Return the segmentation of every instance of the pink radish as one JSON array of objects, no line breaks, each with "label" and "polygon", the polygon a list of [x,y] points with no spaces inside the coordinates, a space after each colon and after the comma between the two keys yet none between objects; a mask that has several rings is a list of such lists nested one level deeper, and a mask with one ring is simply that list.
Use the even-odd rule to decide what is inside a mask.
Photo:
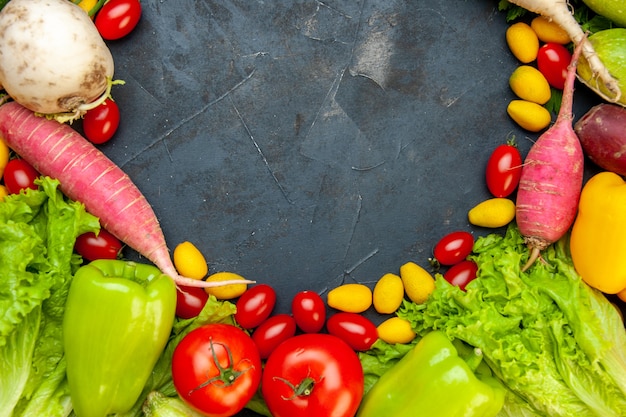
[{"label": "pink radish", "polygon": [[584,156],[580,142],[573,129],[572,105],[577,61],[580,55],[583,43],[579,43],[576,47],[567,73],[561,105],[556,121],[547,131],[543,133],[529,151],[523,165],[516,201],[516,218],[520,231],[532,251],[523,270],[531,266],[545,248],[562,237],[572,224],[575,218],[583,181]]},{"label": "pink radish", "polygon": [[164,273],[173,278],[178,285],[201,287],[211,287],[254,282],[238,280],[215,282],[209,282],[184,277],[178,274],[171,260],[162,230],[150,204],[132,181],[121,169],[70,126],[38,116],[15,101],[0,106],[0,133],[5,140],[7,145],[42,174],[59,180],[61,189],[69,198],[83,203],[89,212],[99,218],[102,226],[122,241],[152,262]]},{"label": "pink radish", "polygon": [[609,92],[614,95],[611,97],[602,97],[609,101],[618,103],[621,97],[621,92],[619,84],[602,62],[595,51],[593,46],[574,17],[569,4],[566,0],[509,0],[509,2],[525,9],[531,12],[539,14],[556,23],[564,30],[565,30],[575,45],[582,45],[582,54],[588,62],[590,69],[594,75],[593,79],[597,78],[603,82]]}]

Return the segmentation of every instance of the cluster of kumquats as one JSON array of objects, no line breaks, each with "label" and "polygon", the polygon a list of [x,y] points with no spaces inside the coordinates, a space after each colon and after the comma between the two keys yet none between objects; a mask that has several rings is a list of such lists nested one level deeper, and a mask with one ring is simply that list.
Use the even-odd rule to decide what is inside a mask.
[{"label": "cluster of kumquats", "polygon": [[551,113],[545,106],[555,93],[562,91],[568,66],[571,60],[571,54],[566,45],[570,45],[570,38],[561,27],[542,16],[536,16],[529,24],[521,21],[513,24],[506,30],[506,39],[508,47],[521,65],[516,68],[510,76],[509,83],[512,90],[518,98],[510,102],[507,108],[507,113],[521,127],[532,132],[540,132],[549,126],[551,122]]}]

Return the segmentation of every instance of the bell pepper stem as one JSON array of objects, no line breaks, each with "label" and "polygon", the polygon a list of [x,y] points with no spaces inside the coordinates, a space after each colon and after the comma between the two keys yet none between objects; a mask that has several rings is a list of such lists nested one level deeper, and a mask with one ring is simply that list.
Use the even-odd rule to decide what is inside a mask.
[{"label": "bell pepper stem", "polygon": [[452,342],[453,345],[456,349],[458,354],[466,363],[473,373],[477,373],[476,372],[483,361],[484,356],[482,350],[479,348],[471,346],[457,339]]},{"label": "bell pepper stem", "polygon": [[483,354],[481,349],[479,348],[474,348],[472,353],[469,357],[465,358],[464,357],[465,361],[469,367],[472,371],[472,372],[476,372],[476,371],[481,363],[483,358]]}]

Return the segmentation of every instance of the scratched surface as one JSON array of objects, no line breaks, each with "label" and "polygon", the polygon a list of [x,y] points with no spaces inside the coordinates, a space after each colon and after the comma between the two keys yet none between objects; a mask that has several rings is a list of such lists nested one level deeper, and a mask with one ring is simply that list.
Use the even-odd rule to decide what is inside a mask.
[{"label": "scratched surface", "polygon": [[534,137],[517,129],[504,112],[513,95],[508,88],[508,77],[517,64],[504,43],[505,22],[494,0],[272,0],[143,0],[143,17],[136,31],[126,39],[109,43],[116,61],[116,77],[127,81],[113,90],[124,117],[116,138],[102,149],[129,173],[154,207],[171,249],[185,239],[194,242],[208,258],[211,272],[228,270],[274,286],[279,294],[277,311],[287,312],[291,298],[298,290],[311,289],[322,293],[344,282],[374,283],[385,272],[397,272],[400,265],[410,260],[427,267],[433,243],[445,233],[462,228],[478,235],[488,232],[470,227],[466,211],[489,196],[484,183],[484,166],[491,150],[513,132],[524,155]]}]

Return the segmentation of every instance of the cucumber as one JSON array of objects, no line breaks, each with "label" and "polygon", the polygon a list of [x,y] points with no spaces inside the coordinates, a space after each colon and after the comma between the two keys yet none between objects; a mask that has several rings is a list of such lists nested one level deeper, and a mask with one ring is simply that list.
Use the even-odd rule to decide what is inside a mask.
[{"label": "cucumber", "polygon": [[[618,80],[619,87],[621,91],[621,99],[616,103],[626,107],[626,28],[613,28],[594,33],[588,38],[595,50],[598,56],[614,78]],[[582,55],[578,64],[577,71],[579,78],[588,86],[602,97],[611,97],[604,85],[593,77],[587,61]]]},{"label": "cucumber", "polygon": [[583,0],[584,3],[593,11],[598,14],[607,18],[617,25],[617,26],[626,27],[626,1],[622,0]]}]

